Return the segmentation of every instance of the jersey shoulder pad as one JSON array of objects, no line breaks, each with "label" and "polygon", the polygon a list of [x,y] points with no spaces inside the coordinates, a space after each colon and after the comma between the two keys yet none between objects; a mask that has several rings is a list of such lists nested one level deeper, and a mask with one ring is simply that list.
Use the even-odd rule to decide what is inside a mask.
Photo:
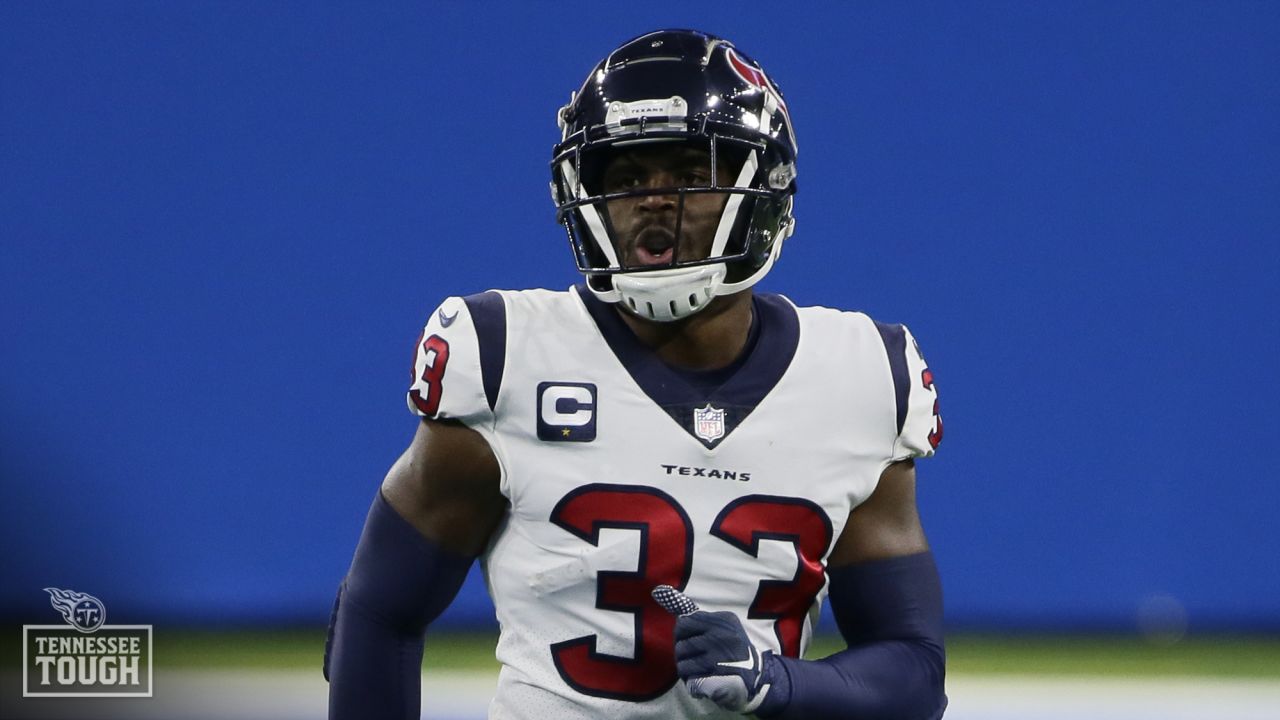
[{"label": "jersey shoulder pad", "polygon": [[505,363],[507,337],[506,308],[503,295],[495,290],[464,297],[449,297],[431,314],[416,345],[411,383],[407,396],[408,408],[420,416],[437,419],[457,419],[469,425],[491,422],[501,386]]},{"label": "jersey shoulder pad", "polygon": [[884,344],[891,373],[895,396],[897,437],[893,450],[893,461],[932,456],[942,440],[943,427],[939,409],[938,391],[931,371],[926,362],[917,342],[905,325],[874,322]]}]

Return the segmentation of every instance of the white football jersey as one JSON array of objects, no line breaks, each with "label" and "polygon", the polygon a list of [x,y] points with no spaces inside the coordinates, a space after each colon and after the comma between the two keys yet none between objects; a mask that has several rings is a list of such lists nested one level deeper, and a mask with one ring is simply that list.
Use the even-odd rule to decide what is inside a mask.
[{"label": "white football jersey", "polygon": [[511,508],[481,560],[502,629],[496,655],[503,666],[489,717],[537,720],[580,718],[740,718],[707,700],[695,700],[676,678],[672,649],[674,618],[652,601],[650,590],[661,583],[679,588],[704,609],[736,612],[757,648],[802,656],[826,591],[825,562],[851,511],[872,493],[883,470],[894,461],[931,455],[943,433],[931,374],[905,326],[878,324],[862,314],[822,308],[798,308],[780,295],[756,294],[749,350],[728,377],[674,371],[637,340],[614,309],[580,287],[567,291],[496,291],[446,300],[432,316],[419,343],[409,406],[424,417],[459,419],[487,439],[502,468],[501,488]]}]

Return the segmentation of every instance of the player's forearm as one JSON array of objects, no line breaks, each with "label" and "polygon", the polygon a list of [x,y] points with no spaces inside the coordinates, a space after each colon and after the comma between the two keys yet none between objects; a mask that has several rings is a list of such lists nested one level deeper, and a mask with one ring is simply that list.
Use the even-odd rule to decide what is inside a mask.
[{"label": "player's forearm", "polygon": [[761,717],[814,720],[856,718],[860,720],[932,720],[941,716],[946,704],[943,683],[945,662],[942,647],[919,641],[885,641],[848,649],[817,661],[776,658],[789,686],[789,699],[784,708],[762,707]]},{"label": "player's forearm", "polygon": [[451,602],[464,580],[472,559],[448,551],[422,536],[379,495],[371,509],[354,558],[335,605],[326,649],[325,674],[330,684],[330,720],[397,720],[419,716],[421,659],[425,629]]},{"label": "player's forearm", "polygon": [[790,719],[857,718],[861,720],[936,720],[946,708],[942,597],[939,576],[930,552],[830,570],[831,607],[849,647],[844,651],[815,662],[775,656],[765,676],[776,685],[758,711],[761,716]]},{"label": "player's forearm", "polygon": [[406,719],[420,717],[420,678],[423,649],[423,635],[412,632],[401,632],[340,595],[339,606],[336,610],[326,668],[329,685],[329,719],[334,720],[365,718]]}]

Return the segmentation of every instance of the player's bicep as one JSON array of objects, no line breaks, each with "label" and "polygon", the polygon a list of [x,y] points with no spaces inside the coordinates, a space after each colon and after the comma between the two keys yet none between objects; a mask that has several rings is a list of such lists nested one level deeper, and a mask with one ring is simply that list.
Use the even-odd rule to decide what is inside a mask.
[{"label": "player's bicep", "polygon": [[429,317],[415,348],[411,384],[406,397],[411,410],[423,418],[411,445],[390,470],[381,490],[395,510],[428,538],[452,550],[470,555],[481,553],[507,505],[501,493],[501,466],[488,441],[495,419],[494,414],[505,364],[506,344],[506,305],[500,294],[492,291],[470,296],[447,298]]},{"label": "player's bicep", "polygon": [[829,565],[836,566],[870,561],[919,553],[928,550],[928,544],[919,515],[916,500],[914,463],[910,460],[890,464],[883,472],[875,490],[867,500],[853,509],[829,559]]},{"label": "player's bicep", "polygon": [[487,441],[477,432],[458,422],[429,420],[424,418],[420,423],[412,443],[391,468],[382,484],[382,492],[393,508],[422,534],[446,548],[469,556],[475,556],[482,552],[505,512],[507,502],[501,493],[499,464]]}]

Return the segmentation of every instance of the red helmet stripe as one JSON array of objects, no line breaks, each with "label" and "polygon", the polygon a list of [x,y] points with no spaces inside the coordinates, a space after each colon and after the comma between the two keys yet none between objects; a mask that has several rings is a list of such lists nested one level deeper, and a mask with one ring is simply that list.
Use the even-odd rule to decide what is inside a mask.
[{"label": "red helmet stripe", "polygon": [[789,125],[791,121],[788,109],[784,100],[763,71],[750,65],[739,56],[733,48],[727,48],[727,55],[728,60],[735,73],[749,84],[772,96],[785,116]]}]

